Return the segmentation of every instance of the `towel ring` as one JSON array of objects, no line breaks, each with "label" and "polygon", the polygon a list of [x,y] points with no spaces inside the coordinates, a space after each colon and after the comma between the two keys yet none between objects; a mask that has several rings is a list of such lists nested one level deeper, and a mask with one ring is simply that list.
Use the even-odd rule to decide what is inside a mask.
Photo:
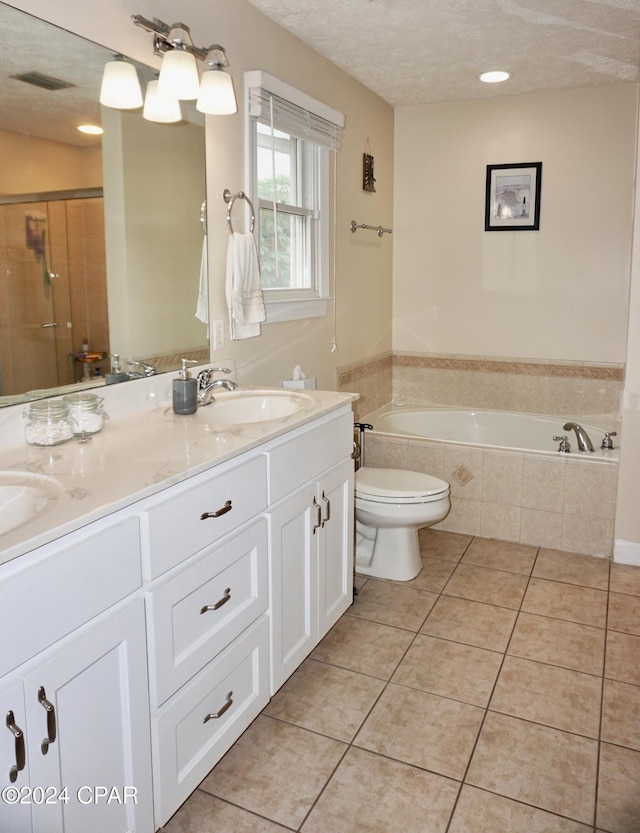
[{"label": "towel ring", "polygon": [[223,199],[228,205],[226,220],[229,228],[230,233],[234,233],[231,217],[231,212],[236,199],[241,199],[247,202],[251,212],[250,228],[250,232],[253,232],[255,224],[255,214],[252,202],[244,192],[240,191],[233,195],[228,189],[225,189],[223,193]]}]

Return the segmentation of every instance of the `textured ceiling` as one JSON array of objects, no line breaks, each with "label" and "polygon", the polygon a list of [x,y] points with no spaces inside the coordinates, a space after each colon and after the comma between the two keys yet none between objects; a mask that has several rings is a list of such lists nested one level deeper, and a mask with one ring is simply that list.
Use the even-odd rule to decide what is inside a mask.
[{"label": "textured ceiling", "polygon": [[[398,106],[634,82],[640,78],[640,0],[319,0],[248,0],[254,6],[393,105]],[[507,83],[487,85],[476,80],[479,73],[491,69],[507,69],[513,76]]]}]

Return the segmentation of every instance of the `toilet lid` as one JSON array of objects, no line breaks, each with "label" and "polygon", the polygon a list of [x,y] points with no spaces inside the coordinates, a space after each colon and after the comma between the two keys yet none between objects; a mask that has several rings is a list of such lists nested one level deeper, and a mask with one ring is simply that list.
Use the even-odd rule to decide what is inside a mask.
[{"label": "toilet lid", "polygon": [[355,484],[356,494],[376,500],[387,498],[414,502],[438,499],[449,493],[449,484],[445,481],[430,475],[414,471],[363,467],[355,473]]}]

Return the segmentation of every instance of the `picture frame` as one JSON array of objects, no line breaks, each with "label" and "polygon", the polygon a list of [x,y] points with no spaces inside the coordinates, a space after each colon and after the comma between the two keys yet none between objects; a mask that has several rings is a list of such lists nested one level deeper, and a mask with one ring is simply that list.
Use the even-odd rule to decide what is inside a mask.
[{"label": "picture frame", "polygon": [[371,192],[375,192],[376,190],[375,186],[374,165],[374,158],[371,154],[365,153],[363,155],[363,190]]},{"label": "picture frame", "polygon": [[487,165],[485,207],[485,231],[505,231],[540,230],[540,206],[542,162],[525,163]]}]

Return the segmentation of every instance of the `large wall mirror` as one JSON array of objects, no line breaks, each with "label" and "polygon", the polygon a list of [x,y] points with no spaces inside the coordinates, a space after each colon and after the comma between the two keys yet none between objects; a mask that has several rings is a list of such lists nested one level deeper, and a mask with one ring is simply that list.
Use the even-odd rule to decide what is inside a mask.
[{"label": "large wall mirror", "polygon": [[[3,57],[0,84],[0,372],[0,405],[12,404],[25,398],[48,395],[69,384],[100,385],[110,368],[109,354],[119,354],[125,372],[128,360],[141,360],[162,372],[176,368],[182,356],[204,361],[209,359],[208,326],[196,313],[206,291],[205,146],[203,116],[182,101],[182,121],[176,124],[158,124],[143,120],[142,111],[121,111],[99,106],[99,95],[104,64],[114,58],[109,50],[0,2],[0,48]],[[154,76],[154,69],[135,63],[143,89]],[[84,123],[103,127],[103,136],[89,136],[77,130]]]}]

